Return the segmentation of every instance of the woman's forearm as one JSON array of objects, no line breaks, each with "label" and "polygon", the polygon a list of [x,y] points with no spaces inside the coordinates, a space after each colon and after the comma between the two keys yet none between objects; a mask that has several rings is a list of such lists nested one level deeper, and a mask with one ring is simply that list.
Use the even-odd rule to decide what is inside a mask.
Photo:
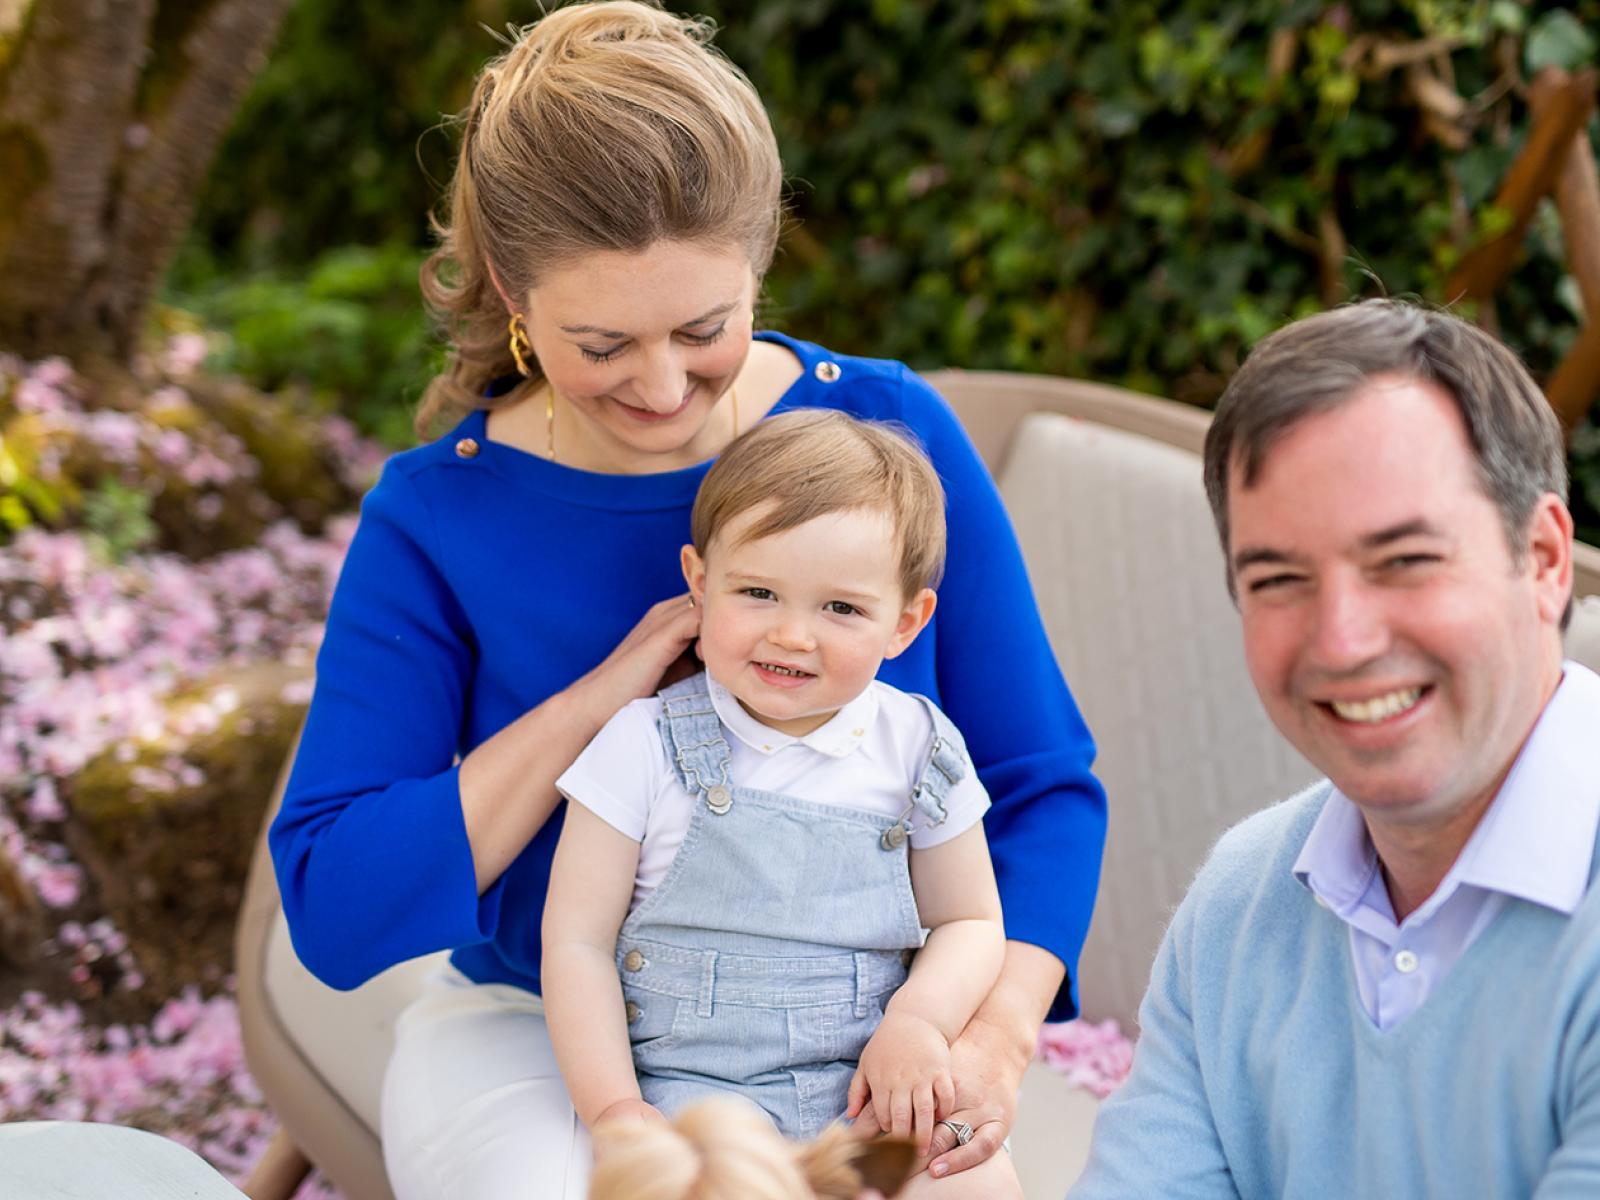
[{"label": "woman's forearm", "polygon": [[1048,951],[1029,943],[1009,940],[998,980],[978,1009],[963,1036],[980,1037],[992,1052],[1002,1055],[1019,1079],[1036,1052],[1038,1033],[1065,976],[1065,968],[1061,961]]},{"label": "woman's forearm", "polygon": [[547,821],[560,799],[555,783],[612,714],[591,712],[574,688],[555,694],[473,750],[460,764],[459,783],[462,809],[480,895],[492,885]]}]

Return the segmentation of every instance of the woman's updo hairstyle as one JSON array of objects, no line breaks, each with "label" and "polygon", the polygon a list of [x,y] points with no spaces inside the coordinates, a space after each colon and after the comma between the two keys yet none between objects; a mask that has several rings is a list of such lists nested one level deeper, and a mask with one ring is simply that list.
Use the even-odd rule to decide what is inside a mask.
[{"label": "woman's updo hairstyle", "polygon": [[759,279],[770,264],[780,228],[782,172],[771,124],[747,77],[712,46],[712,22],[673,15],[636,0],[610,0],[558,8],[520,31],[511,47],[482,69],[468,108],[458,118],[464,129],[446,213],[432,222],[441,242],[421,271],[421,292],[453,347],[445,371],[430,382],[415,423],[425,437],[445,420],[497,402],[483,393],[489,381],[516,371],[507,340],[508,312],[488,272],[491,265],[507,295],[519,303],[544,272],[597,251],[639,252],[664,239],[744,248]]},{"label": "woman's updo hairstyle", "polygon": [[841,1124],[833,1124],[811,1143],[797,1144],[787,1141],[764,1114],[747,1102],[723,1098],[703,1101],[684,1110],[670,1123],[632,1121],[603,1124],[595,1131],[595,1163],[588,1200],[854,1200],[868,1186],[891,1198],[901,1190],[913,1164],[916,1149],[910,1141],[894,1139],[862,1140]]}]

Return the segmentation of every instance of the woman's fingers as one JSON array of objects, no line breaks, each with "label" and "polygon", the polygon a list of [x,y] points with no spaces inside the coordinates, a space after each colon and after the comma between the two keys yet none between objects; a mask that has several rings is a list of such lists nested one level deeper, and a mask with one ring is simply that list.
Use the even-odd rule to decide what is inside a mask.
[{"label": "woman's fingers", "polygon": [[1005,1122],[985,1110],[963,1110],[950,1114],[947,1119],[957,1124],[967,1123],[973,1126],[973,1137],[966,1146],[955,1145],[955,1136],[948,1126],[940,1125],[935,1131],[934,1147],[935,1155],[928,1167],[930,1175],[939,1178],[975,1167],[994,1155],[1001,1148],[1007,1133]]}]

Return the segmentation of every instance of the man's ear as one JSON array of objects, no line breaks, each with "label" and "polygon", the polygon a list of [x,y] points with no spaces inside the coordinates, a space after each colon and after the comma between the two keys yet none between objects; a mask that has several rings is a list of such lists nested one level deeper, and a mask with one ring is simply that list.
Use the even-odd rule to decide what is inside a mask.
[{"label": "man's ear", "polygon": [[1572,592],[1574,523],[1566,504],[1554,493],[1546,493],[1536,504],[1526,529],[1526,569],[1531,572],[1541,618],[1554,626],[1559,624]]},{"label": "man's ear", "polygon": [[906,604],[901,613],[892,638],[885,652],[885,658],[894,658],[909,647],[931,618],[936,608],[937,596],[931,588],[923,588]]},{"label": "man's ear", "polygon": [[686,544],[681,548],[680,559],[684,579],[695,604],[703,607],[706,570],[704,560],[692,544]]}]

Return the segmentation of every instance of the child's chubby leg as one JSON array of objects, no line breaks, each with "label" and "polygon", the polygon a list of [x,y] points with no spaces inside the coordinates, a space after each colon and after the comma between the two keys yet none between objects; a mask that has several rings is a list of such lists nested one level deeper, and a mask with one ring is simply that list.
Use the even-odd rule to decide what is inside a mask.
[{"label": "child's chubby leg", "polygon": [[919,1170],[894,1200],[1023,1200],[1023,1192],[1009,1152],[1002,1148],[986,1161],[965,1171],[936,1180],[920,1168],[926,1163],[919,1163]]}]

